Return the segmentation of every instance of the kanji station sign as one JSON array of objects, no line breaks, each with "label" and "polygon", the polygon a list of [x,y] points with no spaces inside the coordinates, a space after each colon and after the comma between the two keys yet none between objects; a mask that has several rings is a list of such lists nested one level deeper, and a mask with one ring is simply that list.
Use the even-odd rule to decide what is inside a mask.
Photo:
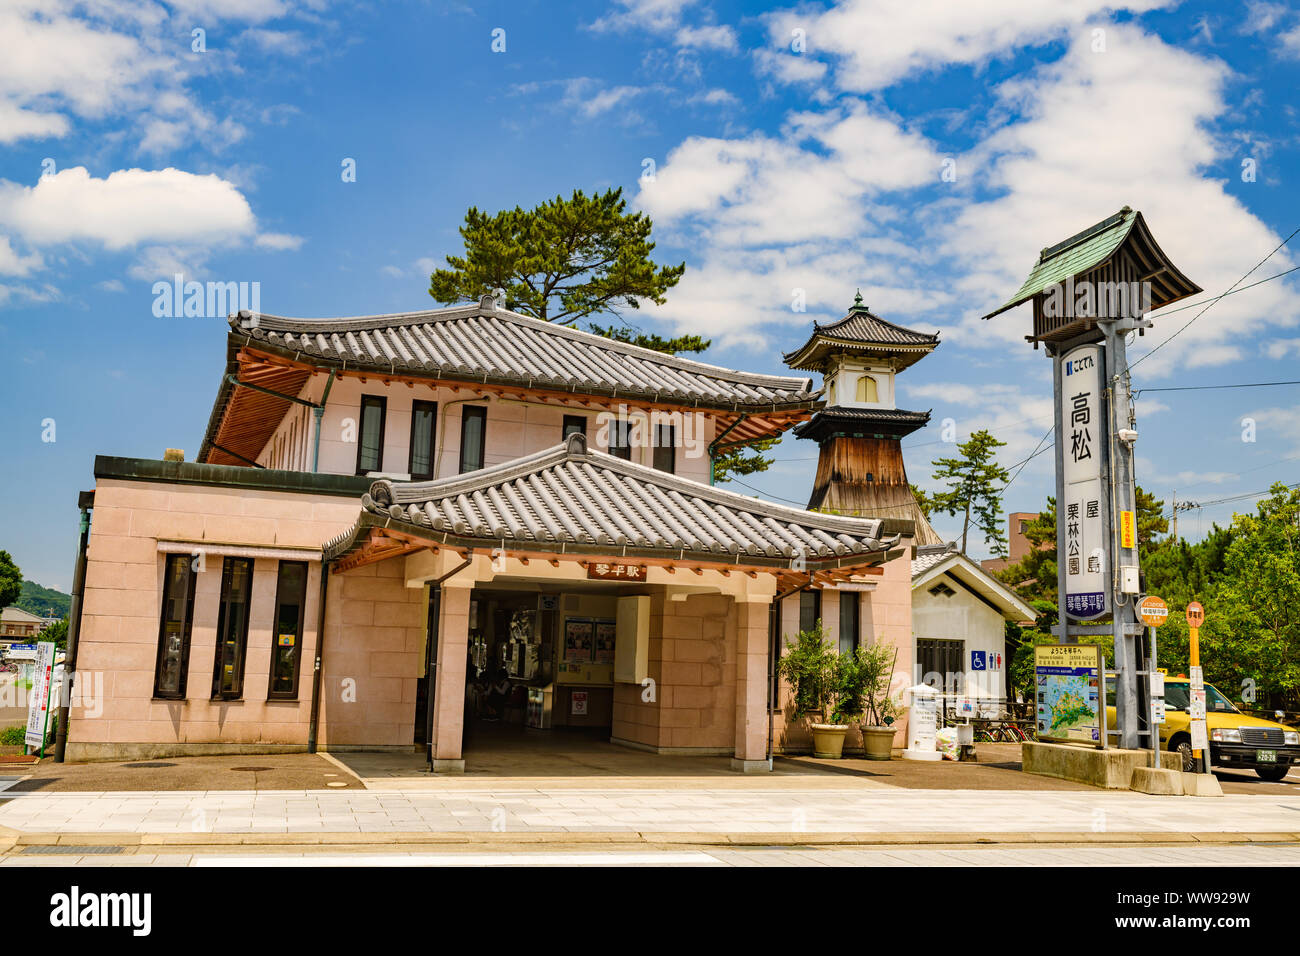
[{"label": "kanji station sign", "polygon": [[1158,628],[1163,626],[1168,616],[1168,606],[1162,598],[1153,595],[1149,595],[1142,598],[1139,602],[1137,608],[1138,615],[1143,624],[1149,627]]},{"label": "kanji station sign", "polygon": [[620,580],[636,582],[645,582],[647,575],[647,567],[643,565],[636,565],[617,563],[611,563],[589,562],[587,566],[587,579]]},{"label": "kanji station sign", "polygon": [[1057,431],[1058,441],[1063,441],[1063,471],[1064,501],[1058,507],[1058,520],[1064,520],[1064,556],[1066,611],[1070,617],[1082,620],[1100,618],[1108,613],[1108,541],[1104,512],[1103,457],[1108,436],[1102,402],[1102,372],[1104,365],[1101,345],[1079,346],[1062,356],[1060,415]]}]

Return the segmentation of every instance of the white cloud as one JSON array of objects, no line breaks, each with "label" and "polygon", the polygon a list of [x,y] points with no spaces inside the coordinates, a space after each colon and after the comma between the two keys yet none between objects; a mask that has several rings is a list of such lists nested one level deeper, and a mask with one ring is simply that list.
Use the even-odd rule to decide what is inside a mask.
[{"label": "white cloud", "polygon": [[203,20],[213,23],[224,20],[242,21],[259,23],[280,17],[291,11],[290,5],[282,0],[168,0],[169,4],[180,16],[195,20],[197,26],[204,26]]},{"label": "white cloud", "polygon": [[723,88],[715,88],[690,97],[690,102],[708,105],[725,106],[733,106],[741,104],[739,98]]},{"label": "white cloud", "polygon": [[66,135],[70,127],[69,121],[60,114],[22,108],[13,102],[0,99],[0,144],[9,144],[22,139],[33,139],[56,138]]},{"label": "white cloud", "polygon": [[642,182],[637,202],[658,223],[669,225],[687,216],[702,218],[705,233],[712,242],[732,246],[842,238],[857,234],[873,212],[866,201],[882,192],[915,186],[934,179],[940,161],[925,138],[900,128],[894,121],[859,106],[823,114],[804,113],[792,116],[787,135],[778,139],[757,133],[744,139],[692,138],[672,150],[654,181]]},{"label": "white cloud", "polygon": [[155,171],[137,169],[119,170],[102,179],[92,177],[84,167],[74,167],[43,177],[31,187],[0,180],[0,224],[21,235],[29,244],[40,245],[82,240],[100,243],[107,249],[117,250],[143,243],[221,243],[254,233],[256,221],[244,196],[230,183],[214,175],[197,175],[172,168]]},{"label": "white cloud", "polygon": [[711,49],[731,52],[738,49],[738,40],[735,32],[730,26],[707,25],[696,27],[685,26],[679,29],[675,35],[675,41],[678,46],[700,49]]},{"label": "white cloud", "polygon": [[[826,54],[836,59],[835,82],[843,89],[862,93],[884,88],[911,75],[956,64],[978,65],[1005,51],[1054,40],[1105,11],[1123,9],[1139,12],[1171,5],[1173,0],[1052,0],[982,0],[978,3],[954,3],[947,0],[852,0],[823,11],[803,8],[770,14],[766,20],[773,47],[783,51],[779,59],[769,58],[759,61],[785,79],[797,78],[786,71],[796,69],[780,60],[797,61]],[[806,53],[789,53],[796,31],[803,31]]]},{"label": "white cloud", "polygon": [[[984,323],[977,317],[993,308],[1021,284],[1043,246],[1074,234],[1128,204],[1141,210],[1163,249],[1182,271],[1207,291],[1198,300],[1223,291],[1279,244],[1281,238],[1205,172],[1223,150],[1206,125],[1227,110],[1221,91],[1230,73],[1221,62],[1176,49],[1135,26],[1110,25],[1106,53],[1093,53],[1087,35],[1080,35],[1061,60],[998,87],[1000,101],[1015,108],[1017,119],[994,131],[956,165],[960,173],[946,223],[937,227],[944,257],[962,270],[958,285],[971,304],[949,338],[964,345],[1021,345],[1029,322],[1028,305]],[[1270,323],[1290,325],[1300,321],[1300,309],[1286,285],[1278,281],[1220,301],[1173,342],[1139,367],[1142,379],[1164,376],[1177,368],[1203,367],[1238,360],[1244,353],[1237,343]],[[1197,314],[1186,309],[1163,316],[1153,312],[1155,329],[1133,344],[1130,356],[1138,359]],[[961,178],[998,197],[983,202],[967,200]],[[1134,102],[1143,103],[1143,125],[1115,121]],[[1292,261],[1283,250],[1270,261],[1270,272],[1288,267]]]},{"label": "white cloud", "polygon": [[645,92],[645,88],[625,85],[597,91],[587,96],[575,95],[569,100],[569,104],[575,107],[586,119],[594,118]]},{"label": "white cloud", "polygon": [[616,9],[592,23],[590,28],[597,31],[614,30],[644,29],[654,32],[670,31],[680,23],[682,11],[693,4],[696,0],[616,0]]},{"label": "white cloud", "polygon": [[287,250],[296,250],[300,248],[304,241],[302,237],[283,233],[260,233],[253,242],[257,247],[276,251]]},{"label": "white cloud", "polygon": [[[210,115],[189,97],[187,83],[220,62],[192,53],[188,34],[191,27],[211,30],[225,20],[259,23],[294,11],[282,0],[176,0],[168,5],[120,3],[115,0],[7,0],[0,8],[0,143],[64,136],[71,130],[70,116],[92,120],[125,119],[140,133],[142,151],[160,154],[188,144],[219,148],[239,139],[243,132],[233,120]],[[292,32],[259,28],[246,31],[242,37],[270,52],[287,55],[300,52]]]},{"label": "white cloud", "polygon": [[1289,339],[1274,339],[1265,343],[1264,350],[1267,357],[1271,359],[1281,359],[1293,354],[1300,358],[1300,338],[1293,338]]},{"label": "white cloud", "polygon": [[1255,427],[1255,441],[1261,446],[1277,450],[1280,454],[1290,454],[1300,452],[1300,404],[1290,406],[1276,406],[1262,408],[1251,412],[1242,418],[1254,419]]},{"label": "white cloud", "polygon": [[207,272],[207,252],[203,249],[179,245],[175,246],[152,246],[142,249],[126,272],[129,277],[148,282],[171,278],[179,274],[187,280],[201,281]]},{"label": "white cloud", "polygon": [[0,275],[25,276],[44,265],[42,258],[37,252],[24,256],[16,252],[12,247],[9,237],[0,235]]}]

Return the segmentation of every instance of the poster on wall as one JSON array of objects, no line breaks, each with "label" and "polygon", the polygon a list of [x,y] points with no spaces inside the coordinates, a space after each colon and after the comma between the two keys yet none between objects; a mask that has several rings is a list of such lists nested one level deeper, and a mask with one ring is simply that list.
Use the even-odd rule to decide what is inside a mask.
[{"label": "poster on wall", "polygon": [[584,716],[588,715],[588,703],[589,695],[587,691],[573,691],[571,695],[571,708],[570,713],[574,716]]},{"label": "poster on wall", "polygon": [[594,622],[590,619],[584,618],[567,618],[565,623],[563,652],[565,663],[589,663],[592,659],[593,629]]},{"label": "poster on wall", "polygon": [[596,620],[595,627],[593,662],[597,664],[613,664],[615,658],[616,624],[615,620]]}]

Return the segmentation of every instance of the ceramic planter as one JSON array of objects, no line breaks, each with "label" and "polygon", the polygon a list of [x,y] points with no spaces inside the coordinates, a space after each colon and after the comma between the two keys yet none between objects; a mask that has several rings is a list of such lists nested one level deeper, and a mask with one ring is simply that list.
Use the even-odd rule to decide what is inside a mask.
[{"label": "ceramic planter", "polygon": [[873,760],[890,760],[892,756],[892,747],[895,734],[895,728],[887,726],[862,726],[862,732],[864,748],[866,759]]},{"label": "ceramic planter", "polygon": [[813,749],[815,757],[826,759],[838,759],[842,757],[844,742],[849,726],[840,724],[825,724],[813,723],[811,727],[813,740]]}]

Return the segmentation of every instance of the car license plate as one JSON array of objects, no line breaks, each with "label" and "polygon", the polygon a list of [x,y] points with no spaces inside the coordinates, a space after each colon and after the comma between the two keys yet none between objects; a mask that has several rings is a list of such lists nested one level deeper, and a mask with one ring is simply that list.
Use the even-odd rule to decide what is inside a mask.
[{"label": "car license plate", "polygon": [[1258,763],[1277,763],[1277,755],[1275,750],[1257,750],[1256,759]]}]

